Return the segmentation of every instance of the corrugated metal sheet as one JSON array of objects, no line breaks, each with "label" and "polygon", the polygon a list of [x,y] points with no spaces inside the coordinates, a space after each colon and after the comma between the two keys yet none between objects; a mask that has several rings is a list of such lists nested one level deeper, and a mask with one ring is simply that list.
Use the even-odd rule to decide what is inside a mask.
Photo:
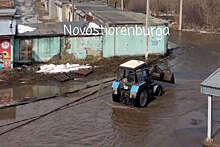
[{"label": "corrugated metal sheet", "polygon": [[[103,43],[103,53],[104,57],[123,56],[128,55],[132,56],[137,55],[144,55],[146,51],[146,38],[147,38],[145,34],[139,34],[141,35],[136,34],[135,35],[137,27],[134,31],[135,33],[130,32],[130,35],[124,35],[123,31],[120,31],[120,28],[117,28],[118,31],[117,34],[105,33]],[[168,36],[163,35],[161,36],[157,36],[155,30],[152,35],[149,38],[149,53],[152,54],[164,55],[168,52],[167,51]],[[166,26],[162,25],[160,26],[156,26],[159,27],[162,29]],[[138,28],[142,29],[144,28],[140,27]]]},{"label": "corrugated metal sheet", "polygon": [[220,68],[219,68],[206,79],[201,83],[201,93],[208,95],[219,96],[220,96]]},{"label": "corrugated metal sheet", "polygon": [[46,62],[53,58],[54,56],[59,55],[60,51],[60,37],[52,37],[50,38],[44,38],[36,39],[34,43],[35,43],[33,49],[33,55],[32,53],[34,61],[41,62]]},{"label": "corrugated metal sheet", "polygon": [[102,50],[103,52],[102,43],[102,36],[94,36],[92,37],[76,37],[66,38],[65,53],[70,54],[74,56],[74,58],[79,59],[85,59],[89,57],[90,56],[98,57],[102,56]]},{"label": "corrugated metal sheet", "polygon": [[201,93],[204,94],[208,95],[217,96],[217,97],[220,96],[220,89],[210,88],[212,87],[201,86]]},{"label": "corrugated metal sheet", "polygon": [[0,16],[5,16],[3,17],[10,16],[14,16],[16,12],[16,9],[0,9]]}]

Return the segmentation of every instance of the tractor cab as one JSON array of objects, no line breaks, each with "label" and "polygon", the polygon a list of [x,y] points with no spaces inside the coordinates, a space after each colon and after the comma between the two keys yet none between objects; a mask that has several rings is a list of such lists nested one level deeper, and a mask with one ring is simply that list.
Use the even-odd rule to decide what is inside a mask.
[{"label": "tractor cab", "polygon": [[125,85],[131,86],[134,85],[139,85],[144,82],[152,82],[152,80],[150,76],[149,72],[146,65],[143,61],[132,60],[130,61],[120,65],[119,69],[118,70],[117,76],[117,80],[124,84]]},{"label": "tractor cab", "polygon": [[146,63],[142,61],[135,60],[131,60],[121,65],[120,66],[117,73],[117,77],[113,84],[112,89],[113,87],[113,92],[112,97],[115,102],[131,103],[135,106],[143,107],[146,106],[150,99],[151,98],[156,94],[158,95],[162,95],[162,87],[154,82],[154,80],[152,80],[151,74],[150,74]]}]

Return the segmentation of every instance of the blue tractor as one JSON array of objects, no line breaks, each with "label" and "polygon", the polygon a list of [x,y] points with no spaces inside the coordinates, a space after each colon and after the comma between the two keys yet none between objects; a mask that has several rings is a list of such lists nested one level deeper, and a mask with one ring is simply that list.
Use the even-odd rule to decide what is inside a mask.
[{"label": "blue tractor", "polygon": [[131,60],[121,65],[120,66],[117,73],[117,78],[113,83],[112,87],[113,89],[112,98],[114,102],[120,102],[126,104],[131,104],[136,107],[144,107],[151,101],[154,96],[162,96],[163,92],[162,86],[154,81],[152,77],[152,75],[149,70],[146,63],[142,61],[135,60]]}]

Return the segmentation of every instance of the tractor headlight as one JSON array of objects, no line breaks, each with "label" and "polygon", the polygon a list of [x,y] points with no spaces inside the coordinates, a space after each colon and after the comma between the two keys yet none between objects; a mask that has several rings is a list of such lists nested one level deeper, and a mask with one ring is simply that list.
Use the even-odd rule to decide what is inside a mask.
[{"label": "tractor headlight", "polygon": [[113,94],[118,94],[118,89],[113,87]]},{"label": "tractor headlight", "polygon": [[136,93],[135,92],[131,92],[130,94],[130,98],[136,98]]}]

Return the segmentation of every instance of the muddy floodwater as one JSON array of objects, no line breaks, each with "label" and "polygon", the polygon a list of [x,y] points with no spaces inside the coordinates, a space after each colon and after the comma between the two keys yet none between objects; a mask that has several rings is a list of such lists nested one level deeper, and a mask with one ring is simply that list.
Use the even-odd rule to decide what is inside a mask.
[{"label": "muddy floodwater", "polygon": [[[32,147],[97,147],[198,147],[203,146],[202,143],[206,137],[207,101],[207,97],[200,93],[200,82],[220,66],[220,36],[216,35],[199,34],[188,32],[182,33],[176,32],[172,32],[172,36],[170,40],[179,44],[181,48],[174,50],[166,64],[174,71],[176,78],[176,85],[167,84],[163,84],[165,91],[164,96],[157,98],[152,102],[146,108],[140,109],[124,106],[120,104],[111,103],[111,87],[102,90],[97,94],[91,96],[84,100],[79,104],[49,115],[17,129],[9,132],[0,136],[0,147],[15,147],[19,146]],[[38,102],[23,106],[1,110],[0,126],[12,122],[39,115],[49,111],[71,101],[73,99],[60,97],[59,98]],[[218,141],[220,121],[220,99],[216,98],[214,101],[214,107],[213,122],[214,128],[213,137]],[[18,125],[14,124],[9,126],[1,127],[0,134],[5,131]],[[94,100],[86,101],[90,99]]]},{"label": "muddy floodwater", "polygon": [[55,96],[60,94],[61,89],[60,89],[56,86],[52,86],[34,85],[26,85],[22,86],[15,86],[11,88],[1,89],[0,92],[0,106],[2,105],[6,105],[15,102],[17,102],[30,99],[34,99],[48,97]]}]

